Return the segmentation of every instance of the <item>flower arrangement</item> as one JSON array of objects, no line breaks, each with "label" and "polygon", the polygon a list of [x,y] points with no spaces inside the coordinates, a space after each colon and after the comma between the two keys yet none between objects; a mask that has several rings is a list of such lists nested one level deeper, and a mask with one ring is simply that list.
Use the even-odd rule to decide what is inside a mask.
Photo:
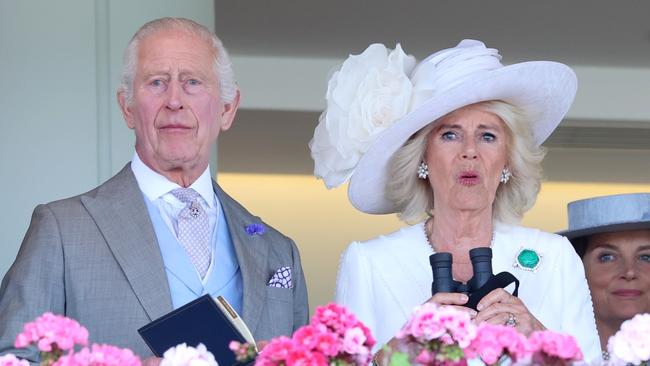
[{"label": "flower arrangement", "polygon": [[499,365],[513,362],[519,365],[568,365],[582,360],[583,356],[573,337],[551,331],[543,331],[533,332],[528,338],[518,332],[512,327],[484,323],[477,325],[472,322],[468,314],[452,307],[425,303],[415,309],[412,316],[396,336],[397,344],[393,350],[387,350],[391,355],[390,366],[400,366],[414,364],[435,366],[466,365],[468,359],[480,358],[486,365]]},{"label": "flower arrangement", "polygon": [[[265,345],[255,362],[255,366],[289,366],[298,365],[363,366],[368,365],[372,358],[371,350],[375,342],[368,328],[344,307],[334,304],[330,304],[317,308],[309,324],[298,329],[291,338],[284,336],[273,339]],[[251,345],[232,342],[230,346],[237,356],[239,362],[249,361],[251,357]]]},{"label": "flower arrangement", "polygon": [[607,347],[610,357],[609,365],[624,365],[628,364],[639,365],[650,365],[650,314],[646,313],[644,314],[638,314],[623,323],[620,330],[609,339]]},{"label": "flower arrangement", "polygon": [[432,303],[426,303],[420,306],[416,307],[411,317],[395,337],[398,341],[396,349],[392,351],[391,364],[400,364],[406,359],[413,359],[416,363],[424,365],[466,365],[466,360],[463,349],[467,348],[476,336],[477,329],[467,313],[459,311],[451,307],[439,307]]},{"label": "flower arrangement", "polygon": [[[33,345],[40,351],[40,366],[141,366],[141,360],[131,350],[103,344],[93,344],[87,348],[89,335],[87,329],[74,320],[67,317],[46,312],[33,321],[26,323],[21,333],[17,335],[14,345],[17,348],[24,348]],[[196,348],[181,344],[166,351],[160,364],[162,366],[218,366],[213,356],[204,345],[199,344]],[[0,357],[0,366],[30,366],[28,361],[18,359],[14,354],[8,354]],[[80,350],[75,350],[75,346],[84,346]]]}]

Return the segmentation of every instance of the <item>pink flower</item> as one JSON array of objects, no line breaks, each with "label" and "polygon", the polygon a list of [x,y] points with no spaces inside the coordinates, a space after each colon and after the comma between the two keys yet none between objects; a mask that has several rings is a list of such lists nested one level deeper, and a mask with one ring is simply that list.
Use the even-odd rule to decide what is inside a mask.
[{"label": "pink flower", "polygon": [[285,336],[281,336],[273,339],[267,344],[259,355],[256,360],[256,366],[272,366],[279,365],[286,362],[290,354],[295,348],[299,347],[297,342],[292,339]]},{"label": "pink flower", "polygon": [[371,350],[375,342],[369,329],[344,307],[336,304],[329,304],[317,308],[310,324],[300,328],[294,333],[293,338],[281,337],[273,339],[262,351],[256,359],[256,366],[285,366],[322,365],[337,364],[353,366],[366,366],[372,358]]},{"label": "pink flower", "polygon": [[327,359],[322,353],[318,352],[313,352],[303,347],[295,347],[288,355],[286,362],[286,366],[326,366],[329,364]]},{"label": "pink flower", "polygon": [[15,339],[14,346],[18,348],[26,347],[34,342],[40,351],[45,352],[50,352],[56,349],[63,350],[72,350],[76,344],[86,346],[88,342],[88,331],[74,320],[66,317],[46,312],[35,320],[24,325],[23,331]]},{"label": "pink flower", "polygon": [[316,350],[322,353],[328,357],[335,357],[341,350],[340,340],[337,336],[332,333],[318,333],[315,340],[316,344]]},{"label": "pink flower", "polygon": [[0,356],[0,366],[29,366],[29,362],[25,360],[21,360],[16,357],[15,355],[11,354],[5,354],[7,355]]},{"label": "pink flower", "polygon": [[141,366],[140,360],[130,349],[124,349],[109,345],[97,344],[93,344],[90,349],[85,347],[75,354],[71,352],[67,355],[62,356],[59,360],[54,363],[53,366]]},{"label": "pink flower", "polygon": [[478,327],[476,336],[465,350],[465,353],[468,358],[480,357],[486,364],[491,365],[496,363],[504,356],[510,357],[514,362],[525,360],[530,356],[525,336],[517,332],[515,328],[499,325],[493,325],[486,323],[482,323]]},{"label": "pink flower", "polygon": [[528,339],[529,351],[533,352],[533,358],[537,360],[543,359],[548,360],[564,361],[568,363],[575,361],[579,361],[583,359],[582,353],[578,346],[576,341],[572,336],[551,331],[550,330],[532,332]]}]

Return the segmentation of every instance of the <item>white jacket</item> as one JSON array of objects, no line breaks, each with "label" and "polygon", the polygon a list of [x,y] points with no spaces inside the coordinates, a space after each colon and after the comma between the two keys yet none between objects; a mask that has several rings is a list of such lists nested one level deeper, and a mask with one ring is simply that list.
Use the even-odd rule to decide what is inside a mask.
[{"label": "white jacket", "polygon": [[[520,280],[519,296],[534,316],[548,329],[573,335],[577,340],[587,360],[599,359],[601,355],[600,344],[596,328],[591,298],[581,261],[568,240],[561,236],[525,227],[495,224],[492,265],[494,274],[504,271],[510,272]],[[375,350],[392,338],[406,321],[415,307],[431,298],[432,271],[429,262],[429,257],[433,252],[426,239],[423,222],[365,242],[352,242],[342,255],[338,274],[336,290],[336,302],[347,307],[370,328],[377,341]],[[536,273],[513,267],[516,257],[521,247],[535,250],[542,258]]]}]

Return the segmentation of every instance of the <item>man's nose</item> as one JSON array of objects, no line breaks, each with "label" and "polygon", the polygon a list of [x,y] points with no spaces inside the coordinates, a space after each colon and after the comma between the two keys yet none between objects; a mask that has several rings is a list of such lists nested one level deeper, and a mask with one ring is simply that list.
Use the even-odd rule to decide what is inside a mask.
[{"label": "man's nose", "polygon": [[169,85],[167,92],[168,96],[167,103],[167,108],[171,110],[178,110],[183,109],[183,90],[181,85],[177,82],[171,81]]}]

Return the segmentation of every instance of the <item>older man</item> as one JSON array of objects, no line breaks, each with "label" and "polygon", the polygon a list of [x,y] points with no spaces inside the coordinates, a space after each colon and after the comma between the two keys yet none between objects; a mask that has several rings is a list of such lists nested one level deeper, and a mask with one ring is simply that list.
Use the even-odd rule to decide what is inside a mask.
[{"label": "older man", "polygon": [[16,260],[4,279],[0,291],[0,353],[10,352],[34,362],[39,361],[36,350],[13,350],[13,341],[24,323],[47,311],[71,316],[89,329],[91,342],[106,343],[129,348],[144,358],[152,354],[135,330],[168,312],[204,294],[223,295],[240,312],[257,340],[288,334],[307,322],[308,312],[306,287],[297,248],[291,240],[263,223],[226,194],[211,178],[209,167],[210,152],[220,133],[232,125],[239,102],[239,94],[226,51],[217,37],[205,27],[187,19],[165,18],[146,23],[134,36],[125,53],[122,84],[117,97],[128,127],[135,130],[136,147],[132,162],[106,182],[90,192],[37,207]]}]

